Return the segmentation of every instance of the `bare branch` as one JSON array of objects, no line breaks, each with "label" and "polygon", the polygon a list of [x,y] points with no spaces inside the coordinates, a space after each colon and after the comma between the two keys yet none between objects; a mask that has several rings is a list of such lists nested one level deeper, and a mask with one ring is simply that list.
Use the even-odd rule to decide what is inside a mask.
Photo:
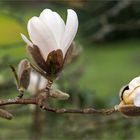
[{"label": "bare branch", "polygon": [[84,114],[90,114],[99,115],[97,114],[104,115],[110,115],[116,112],[118,112],[118,111],[114,109],[116,108],[107,109],[103,109],[97,110],[93,108],[77,109],[68,109],[62,108],[60,109],[48,107],[49,106],[43,103],[44,104],[40,105],[38,104],[38,100],[35,98],[31,99],[15,99],[1,100],[0,102],[0,106],[10,105],[15,104],[25,104],[23,105],[33,104],[39,106],[40,108],[49,112],[60,113],[58,114],[69,113]]},{"label": "bare branch", "polygon": [[23,105],[32,104],[36,104],[37,103],[36,99],[8,99],[6,100],[0,100],[0,106],[2,106],[14,104],[25,104]]}]

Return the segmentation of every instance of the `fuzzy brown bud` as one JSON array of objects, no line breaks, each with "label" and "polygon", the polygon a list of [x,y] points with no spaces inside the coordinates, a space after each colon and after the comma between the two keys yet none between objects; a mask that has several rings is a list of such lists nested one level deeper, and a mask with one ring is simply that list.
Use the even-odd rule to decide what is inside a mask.
[{"label": "fuzzy brown bud", "polygon": [[50,92],[50,96],[59,100],[67,100],[70,96],[70,95],[61,91],[57,89],[51,89]]},{"label": "fuzzy brown bud", "polygon": [[19,85],[19,90],[24,90],[28,88],[30,80],[30,76],[31,68],[29,63],[28,60],[24,59],[19,63],[18,69],[18,73]]},{"label": "fuzzy brown bud", "polygon": [[116,109],[117,110],[123,114],[124,115],[129,117],[133,117],[140,116],[140,107],[137,107],[133,105],[119,105],[115,107]]}]

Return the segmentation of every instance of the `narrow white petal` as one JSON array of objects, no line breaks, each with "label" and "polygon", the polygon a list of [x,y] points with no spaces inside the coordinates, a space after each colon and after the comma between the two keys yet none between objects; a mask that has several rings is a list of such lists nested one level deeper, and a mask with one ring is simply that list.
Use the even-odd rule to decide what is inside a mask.
[{"label": "narrow white petal", "polygon": [[135,78],[129,83],[129,89],[132,90],[139,86],[140,86],[140,76]]},{"label": "narrow white petal", "polygon": [[140,107],[140,89],[136,94],[134,98],[134,105],[138,107]]},{"label": "narrow white petal", "polygon": [[30,19],[28,23],[28,31],[31,39],[33,43],[39,47],[43,55],[44,59],[46,59],[49,52],[54,51],[57,45],[54,37],[51,30],[46,26],[44,24],[38,17],[34,17]]},{"label": "narrow white petal", "polygon": [[21,36],[23,40],[28,46],[33,47],[33,44],[24,34],[20,33]]},{"label": "narrow white petal", "polygon": [[37,88],[39,80],[39,75],[33,72],[31,72],[30,77],[30,83],[27,90],[29,92],[33,95],[35,95],[37,91],[36,91],[38,87]]},{"label": "narrow white petal", "polygon": [[60,47],[61,43],[60,45],[65,29],[65,24],[63,20],[60,16],[60,15],[55,12],[53,12],[53,13],[57,20],[56,19],[58,29],[57,30],[57,35],[59,42],[59,47],[61,50],[61,45]]},{"label": "narrow white petal", "polygon": [[44,77],[41,76],[34,72],[31,72],[30,79],[30,83],[28,89],[27,88],[28,92],[29,92],[33,95],[34,95],[40,90],[46,87],[47,81]]},{"label": "narrow white petal", "polygon": [[57,47],[60,48],[60,40],[62,36],[62,32],[64,32],[64,28],[65,26],[64,22],[60,16],[56,13],[52,11],[49,9],[45,9],[40,15],[40,17],[39,17],[46,26],[49,27],[53,34],[57,43]]},{"label": "narrow white petal", "polygon": [[40,76],[40,77],[39,90],[44,89],[46,87],[47,83],[47,79],[43,78],[45,77]]},{"label": "narrow white petal", "polygon": [[66,12],[68,12],[66,24],[64,35],[61,41],[61,46],[64,54],[64,56],[67,50],[71,44],[77,32],[78,26],[78,18],[76,12],[73,10],[70,9]]}]

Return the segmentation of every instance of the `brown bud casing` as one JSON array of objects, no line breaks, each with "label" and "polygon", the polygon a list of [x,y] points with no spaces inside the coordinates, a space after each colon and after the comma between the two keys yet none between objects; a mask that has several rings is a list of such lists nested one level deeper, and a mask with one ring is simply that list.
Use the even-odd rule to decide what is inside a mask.
[{"label": "brown bud casing", "polygon": [[34,60],[38,67],[45,71],[46,71],[47,67],[44,59],[39,49],[36,45],[33,45],[33,47],[27,46],[28,51],[32,58]]},{"label": "brown bud casing", "polygon": [[24,90],[28,88],[30,80],[30,76],[31,68],[29,63],[28,60],[24,59],[20,61],[22,62],[19,63],[18,70],[19,85],[20,90]]},{"label": "brown bud casing", "polygon": [[61,70],[62,70],[63,66],[63,54],[61,50],[60,49],[56,50],[53,51],[48,54],[46,62],[42,55],[39,48],[37,47],[39,46],[33,45],[33,47],[29,46],[27,46],[28,51],[29,53],[32,57],[32,58],[35,62],[39,68],[45,72],[46,72],[46,78],[53,79],[55,79],[58,75]]},{"label": "brown bud casing", "polygon": [[75,44],[73,42],[70,47],[68,49],[65,56],[64,61],[64,65],[66,65],[71,62],[72,58],[73,50],[74,52]]},{"label": "brown bud casing", "polygon": [[117,108],[118,111],[127,116],[133,117],[140,116],[140,107],[137,107],[133,105],[118,105]]},{"label": "brown bud casing", "polygon": [[47,59],[46,64],[47,68],[46,73],[47,71],[47,76],[53,79],[55,79],[58,75],[62,69],[63,67],[63,54],[61,50],[59,49],[57,50],[55,52],[55,50],[49,53]]},{"label": "brown bud casing", "polygon": [[72,43],[68,49],[65,56],[64,61],[64,66],[65,66],[71,62],[75,57],[76,59],[78,55],[81,51],[82,50],[81,47],[76,47],[76,46],[75,42],[72,42]]},{"label": "brown bud casing", "polygon": [[32,46],[27,46],[28,51],[32,58],[35,62],[39,68],[45,72],[46,72],[46,78],[53,79],[57,78],[58,74],[62,71],[63,66],[71,62],[72,59],[76,56],[77,56],[80,51],[76,48],[75,43],[74,44],[73,42],[67,51],[65,58],[63,58],[63,54],[62,50],[58,49],[59,50],[55,50],[49,53],[46,60],[43,57],[39,48],[37,47],[39,46],[34,45],[31,47]]},{"label": "brown bud casing", "polygon": [[67,100],[70,96],[70,95],[61,91],[57,89],[50,89],[50,96],[59,100]]}]

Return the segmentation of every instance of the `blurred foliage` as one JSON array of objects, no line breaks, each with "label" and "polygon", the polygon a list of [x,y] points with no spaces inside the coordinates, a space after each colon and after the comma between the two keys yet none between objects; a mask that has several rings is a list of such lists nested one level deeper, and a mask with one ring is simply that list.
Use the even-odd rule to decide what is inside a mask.
[{"label": "blurred foliage", "polygon": [[79,9],[80,13],[81,25],[82,32],[86,35],[84,36],[91,41],[95,42],[99,42],[117,40],[131,38],[139,38],[140,36],[140,10],[139,5],[140,7],[140,1],[130,0],[118,0],[106,1],[97,0],[93,1],[88,1],[82,4],[84,6]]},{"label": "blurred foliage", "polygon": [[[71,97],[68,101],[59,101],[53,100],[50,102],[51,106],[56,106],[61,107],[72,108],[93,107],[100,108],[113,106],[119,102],[118,93],[121,87],[139,74],[140,64],[139,66],[140,58],[139,52],[140,50],[140,41],[136,39],[129,40],[131,37],[139,38],[139,22],[140,8],[139,1],[127,0],[103,1],[99,0],[91,1],[70,0],[66,1],[47,1],[43,0],[25,1],[19,0],[17,1],[4,1],[0,2],[0,80],[0,87],[1,93],[0,98],[14,98],[17,94],[16,88],[14,84],[13,76],[8,66],[10,64],[17,66],[20,59],[27,57],[25,46],[24,42],[20,39],[20,32],[27,34],[26,28],[26,24],[29,18],[40,13],[45,8],[50,8],[56,11],[62,15],[62,17],[66,18],[66,9],[71,8],[76,10],[78,14],[80,27],[76,39],[76,44],[82,44],[83,51],[77,60],[65,69],[57,83],[59,88],[65,92],[69,93]],[[103,116],[81,115],[70,114],[60,115],[46,112],[40,112],[41,118],[41,124],[39,127],[43,132],[39,132],[42,140],[47,139],[96,139],[108,140],[115,139],[121,140],[128,139],[134,139],[136,140],[140,138],[139,130],[140,128],[139,118],[125,118],[119,114],[114,115],[107,117]],[[31,138],[35,131],[32,126],[35,126],[33,106],[13,106],[6,107],[15,116],[12,121],[8,121],[0,119],[0,126],[1,130],[0,135],[0,140],[14,140],[27,139]],[[92,42],[97,42],[110,41],[114,40],[114,42],[109,42],[98,44]],[[117,11],[119,3],[122,8]],[[115,42],[117,40],[124,39],[128,39],[126,40]],[[27,92],[24,97],[28,97],[30,96]],[[116,14],[112,12],[116,8]]]}]

